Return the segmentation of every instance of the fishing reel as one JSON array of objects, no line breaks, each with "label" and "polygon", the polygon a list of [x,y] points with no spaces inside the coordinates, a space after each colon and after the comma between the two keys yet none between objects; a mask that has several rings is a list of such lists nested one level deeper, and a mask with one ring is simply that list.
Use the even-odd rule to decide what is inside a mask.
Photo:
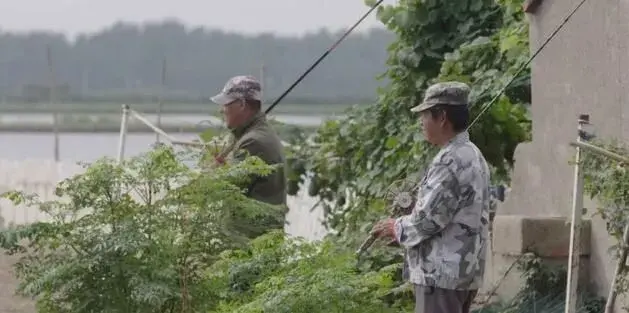
[{"label": "fishing reel", "polygon": [[[390,209],[393,218],[411,214],[417,200],[418,180],[408,178],[406,179],[396,181],[390,185],[385,193],[385,199],[391,202]],[[490,230],[496,211],[497,201],[504,202],[507,193],[507,189],[504,185],[490,186]],[[357,257],[360,258],[377,240],[376,234],[370,234],[362,243],[356,252]]]},{"label": "fishing reel", "polygon": [[[217,164],[215,156],[225,149],[233,140],[231,134],[226,126],[224,121],[219,117],[215,116],[209,116],[209,119],[199,121],[194,126],[198,134],[199,135],[189,143],[184,146],[196,155],[195,159],[198,159],[198,166],[202,169],[213,169]],[[228,157],[223,157],[224,162]]]},{"label": "fishing reel", "polygon": [[[390,203],[389,208],[392,217],[397,217],[410,214],[415,204],[416,200],[418,180],[411,178],[407,178],[402,180],[397,180],[390,185],[385,192],[385,200]],[[375,234],[372,233],[365,239],[356,252],[357,256],[359,257],[369,249],[378,239]]]}]

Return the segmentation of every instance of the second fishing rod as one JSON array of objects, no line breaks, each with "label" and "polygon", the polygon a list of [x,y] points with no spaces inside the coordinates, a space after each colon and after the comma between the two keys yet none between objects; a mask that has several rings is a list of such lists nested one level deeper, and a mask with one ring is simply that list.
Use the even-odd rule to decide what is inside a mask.
[{"label": "second fishing rod", "polygon": [[[331,52],[337,48],[339,44],[349,36],[355,29],[358,26],[375,10],[382,4],[384,0],[379,0],[353,25],[317,59],[315,61],[312,65],[307,68],[305,72],[298,77],[278,98],[274,100],[272,104],[265,110],[265,114],[269,114],[297,85],[328,56]],[[217,156],[218,159],[223,159],[232,152],[235,147],[236,142],[232,142],[223,150]]]},{"label": "second fishing rod", "polygon": [[[512,76],[510,80],[506,83],[490,101],[481,106],[480,111],[465,130],[467,131],[476,124],[485,113],[492,107],[519,76],[529,65],[546,47],[579,9],[580,9],[587,0],[581,0],[563,19],[555,28],[553,31],[542,43],[527,60],[524,64],[522,64]],[[367,237],[361,244],[355,253],[359,259],[378,239],[375,233],[370,233]],[[405,210],[399,210],[399,208],[395,208],[392,217],[397,217],[412,213],[412,208],[405,208]],[[481,92],[477,98],[480,98],[485,95],[490,91],[491,87],[488,87]]]}]

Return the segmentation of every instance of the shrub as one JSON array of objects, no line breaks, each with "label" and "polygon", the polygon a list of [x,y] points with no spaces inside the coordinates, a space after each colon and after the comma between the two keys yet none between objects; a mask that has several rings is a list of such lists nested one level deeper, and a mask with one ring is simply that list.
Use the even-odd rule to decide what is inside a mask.
[{"label": "shrub", "polygon": [[264,225],[256,225],[252,221],[277,217],[281,209],[246,198],[239,186],[253,174],[266,174],[272,169],[257,158],[251,157],[239,164],[226,166],[203,172],[191,169],[182,162],[182,155],[167,147],[159,147],[151,152],[118,165],[112,160],[104,159],[88,166],[84,172],[60,183],[55,191],[60,200],[40,202],[36,196],[13,192],[5,195],[15,202],[36,206],[50,216],[50,220],[5,230],[0,238],[2,246],[10,253],[22,255],[15,268],[20,282],[18,290],[21,295],[36,297],[39,311],[48,313],[115,312],[197,312],[209,309],[215,291],[209,288],[203,274],[219,257],[220,251],[242,247],[248,242],[248,232],[261,230]]}]

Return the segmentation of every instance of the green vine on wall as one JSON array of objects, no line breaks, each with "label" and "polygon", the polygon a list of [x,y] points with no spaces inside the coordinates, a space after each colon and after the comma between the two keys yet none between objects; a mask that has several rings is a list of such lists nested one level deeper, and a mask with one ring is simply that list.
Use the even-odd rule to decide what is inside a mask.
[{"label": "green vine on wall", "polygon": [[[408,111],[421,100],[425,89],[431,84],[439,81],[456,80],[468,83],[472,88],[472,117],[478,115],[482,107],[502,89],[528,57],[528,26],[519,0],[481,0],[463,1],[409,0],[378,8],[378,17],[387,28],[396,33],[398,39],[389,46],[388,70],[381,76],[391,83],[380,91],[378,101],[370,105],[353,108],[341,121],[329,121],[320,127],[310,141],[295,142],[289,153],[289,192],[294,195],[307,176],[309,183],[308,195],[323,200],[322,206],[327,216],[326,225],[335,232],[345,235],[359,231],[374,220],[388,214],[382,197],[391,183],[422,171],[437,150],[423,140],[418,119]],[[494,183],[509,182],[509,173],[513,164],[515,147],[530,138],[530,122],[527,111],[530,103],[529,71],[524,71],[470,131],[471,138],[479,147],[492,167]]]},{"label": "green vine on wall", "polygon": [[[599,203],[601,207],[597,208],[593,215],[600,217],[606,224],[607,232],[614,238],[615,243],[611,248],[617,258],[619,258],[623,249],[627,245],[623,243],[623,236],[624,228],[629,221],[629,164],[624,164],[601,155],[585,151],[583,160],[584,180],[584,190],[585,194]],[[629,148],[625,145],[615,140],[607,141],[595,140],[593,144],[620,155],[629,156]],[[617,289],[618,293],[627,293],[629,290],[628,272],[626,270],[619,278]]]}]

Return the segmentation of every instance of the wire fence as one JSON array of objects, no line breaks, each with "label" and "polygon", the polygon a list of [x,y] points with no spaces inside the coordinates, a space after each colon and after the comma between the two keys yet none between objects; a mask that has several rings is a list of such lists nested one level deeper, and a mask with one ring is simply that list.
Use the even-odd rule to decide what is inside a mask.
[{"label": "wire fence", "polygon": [[[56,200],[55,187],[60,181],[82,172],[84,167],[74,163],[50,160],[0,160],[0,193],[16,190],[31,194],[37,194],[42,201]],[[314,240],[322,238],[327,232],[322,223],[323,213],[321,209],[310,210],[316,203],[316,199],[309,197],[305,191],[308,187],[307,183],[297,196],[289,196],[287,200],[289,208],[286,230],[288,234]],[[200,146],[200,143],[181,140],[172,135],[168,134],[155,125],[140,113],[125,105],[123,111],[117,155],[119,161],[125,157],[125,151],[127,136],[126,127],[131,119],[141,122],[157,134],[156,141],[164,141],[175,145],[192,146]],[[4,226],[25,224],[40,221],[45,221],[48,217],[36,208],[23,205],[16,205],[5,199],[0,199],[0,215]]]}]

